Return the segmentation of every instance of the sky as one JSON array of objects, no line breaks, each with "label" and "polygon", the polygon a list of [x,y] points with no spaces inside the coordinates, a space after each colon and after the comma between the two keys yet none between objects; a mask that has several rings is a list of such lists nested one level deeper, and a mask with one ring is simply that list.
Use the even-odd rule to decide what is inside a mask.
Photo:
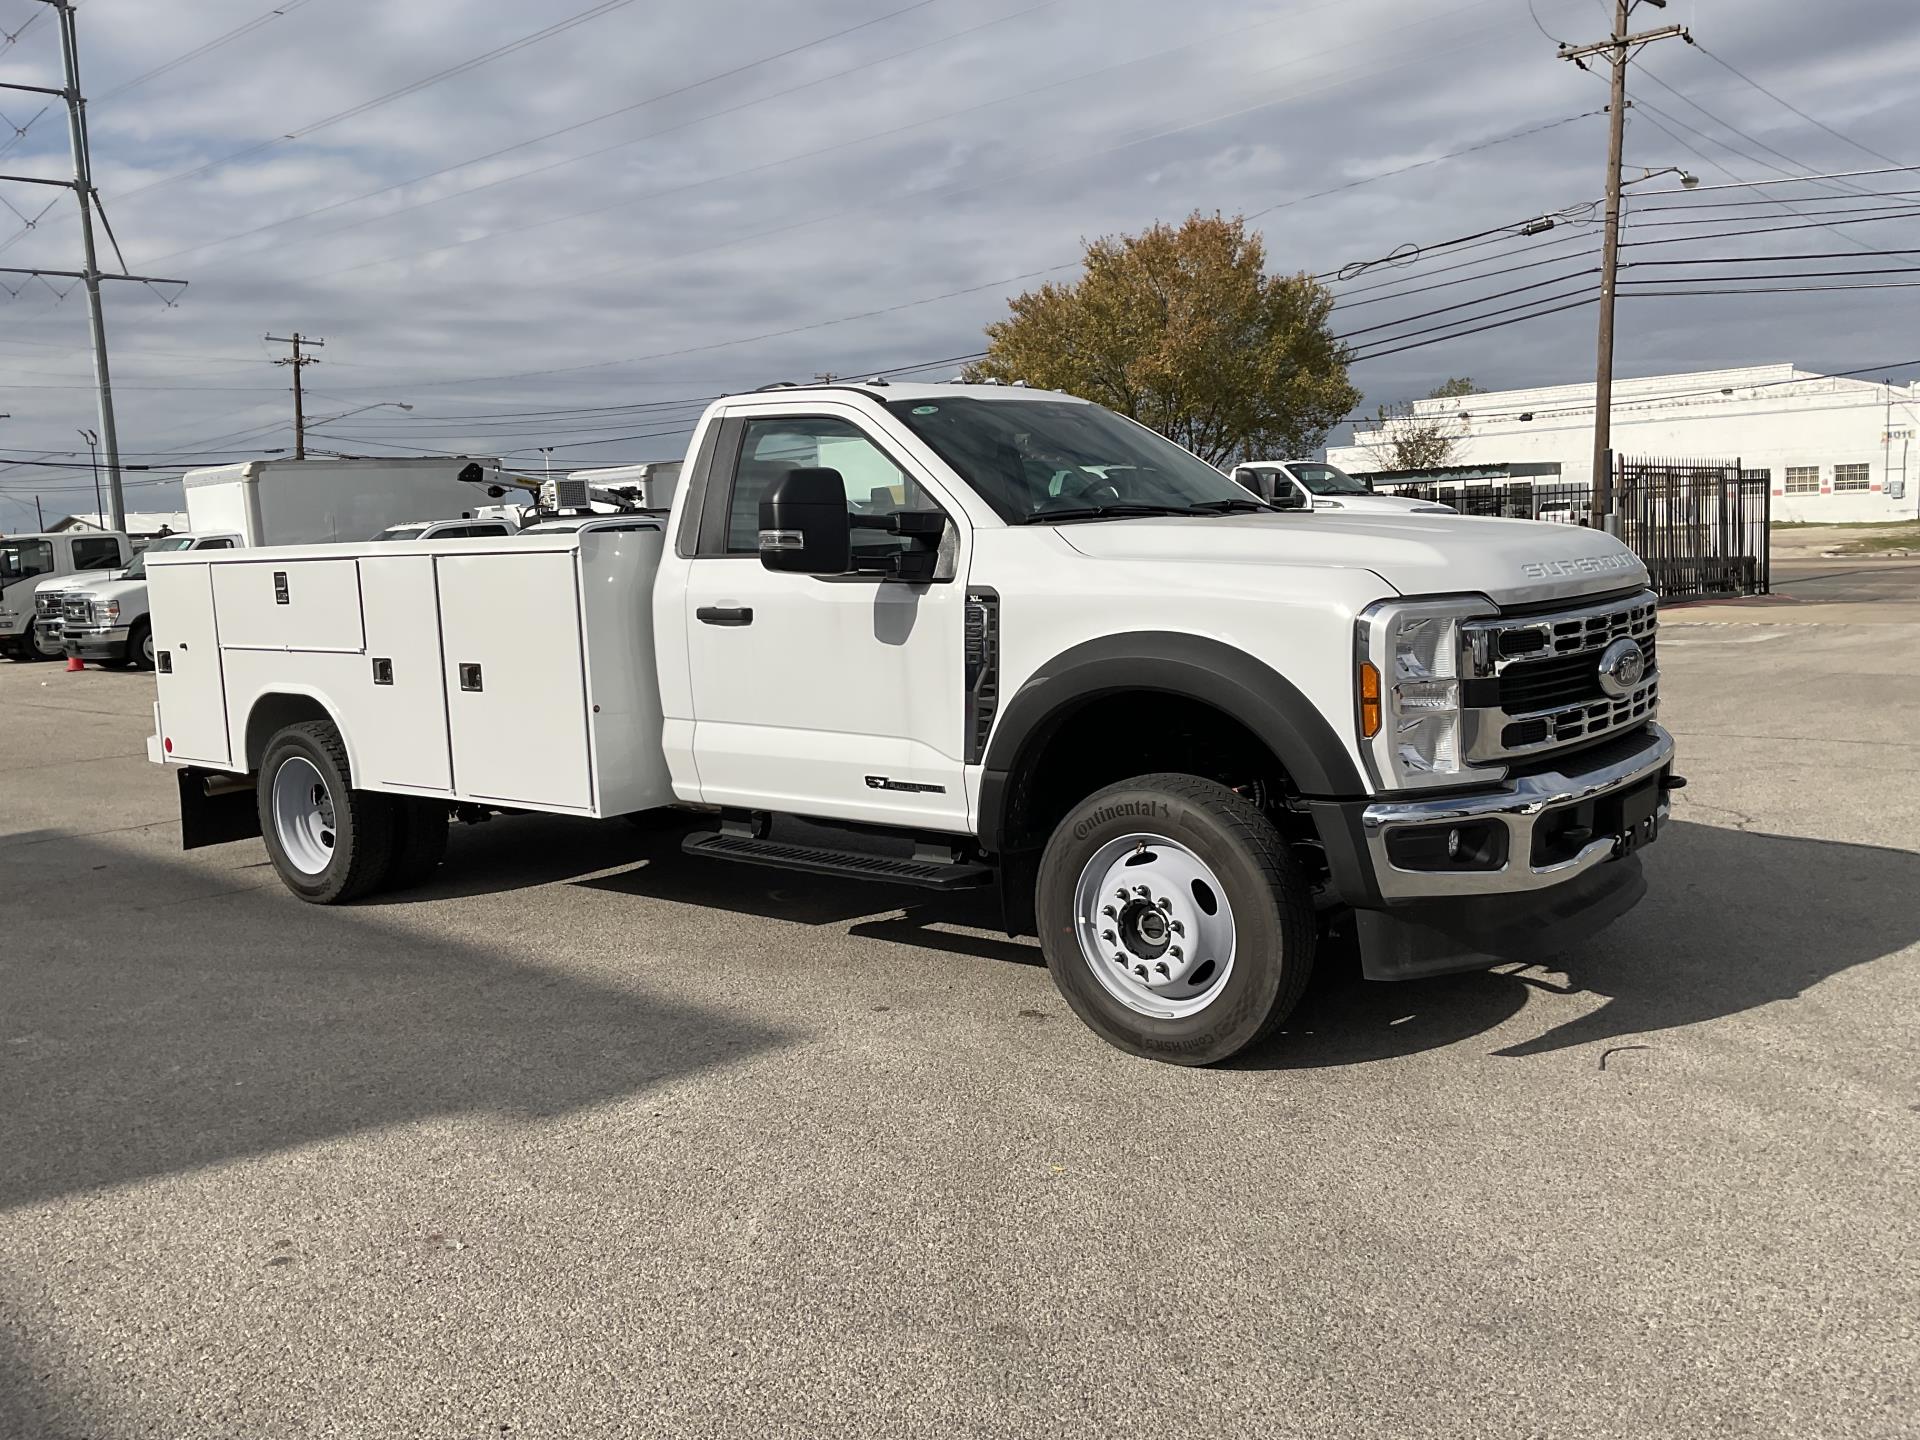
[{"label": "sky", "polygon": [[[108,284],[107,320],[123,459],[153,465],[246,458],[291,446],[291,398],[268,333],[325,337],[305,375],[316,450],[505,455],[527,472],[677,456],[705,398],[732,388],[918,365],[917,378],[947,378],[1021,289],[1073,277],[1083,241],[1202,211],[1246,214],[1265,237],[1270,270],[1327,276],[1368,407],[1465,375],[1491,389],[1591,377],[1594,310],[1585,305],[1468,335],[1466,321],[1585,292],[1605,163],[1605,79],[1556,59],[1555,41],[1600,39],[1610,16],[1600,0],[825,0],[77,0],[96,186],[130,272],[190,281],[186,287]],[[1907,118],[1920,111],[1920,9],[1907,0],[1677,0],[1636,11],[1635,28],[1687,24],[1705,49],[1667,39],[1642,50],[1632,69],[1626,172],[1682,166],[1704,183],[1679,194],[1670,173],[1637,183],[1628,254],[1687,293],[1623,299],[1616,366],[1630,376],[1788,360],[1810,368],[1920,374],[1914,303],[1905,289],[1746,294],[1731,276],[1882,267],[1868,283],[1903,283],[1908,258],[1865,255],[1920,244],[1920,222],[1872,193],[1920,192],[1901,172],[1823,184],[1709,187],[1920,162]],[[93,506],[90,476],[87,451],[77,432],[97,425],[83,294],[2,273],[0,383],[0,531]],[[0,266],[78,268],[78,224],[67,192],[0,181]],[[69,178],[65,113],[28,94],[0,92],[0,173]],[[0,0],[0,82],[58,84],[56,17],[38,0]],[[160,470],[127,474],[129,510],[173,509],[179,487]],[[1729,269],[1735,256],[1839,257]],[[1524,237],[1514,227],[1545,214],[1555,228]]]}]

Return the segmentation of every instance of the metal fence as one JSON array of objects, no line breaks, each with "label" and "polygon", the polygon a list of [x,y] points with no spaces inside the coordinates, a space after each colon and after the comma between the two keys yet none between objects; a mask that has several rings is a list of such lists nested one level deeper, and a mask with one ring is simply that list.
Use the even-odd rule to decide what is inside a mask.
[{"label": "metal fence", "polygon": [[[1666,600],[1767,593],[1770,586],[1769,548],[1770,489],[1766,477],[1744,478],[1740,462],[1616,457],[1614,506],[1623,540],[1641,557],[1660,596]],[[1485,483],[1470,482],[1380,485],[1379,492],[1448,504],[1465,514],[1589,525],[1594,494],[1590,483],[1511,480]]]},{"label": "metal fence", "polygon": [[1770,486],[1765,478],[1744,478],[1740,462],[1615,457],[1615,505],[1622,539],[1644,560],[1659,596],[1669,600],[1724,595],[1765,594],[1770,590],[1769,538]]}]

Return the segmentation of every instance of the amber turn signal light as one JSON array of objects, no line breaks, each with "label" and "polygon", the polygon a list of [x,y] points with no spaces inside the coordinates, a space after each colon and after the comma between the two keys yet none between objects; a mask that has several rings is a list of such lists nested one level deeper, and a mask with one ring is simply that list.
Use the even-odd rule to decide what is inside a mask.
[{"label": "amber turn signal light", "polygon": [[1378,669],[1370,662],[1363,661],[1359,668],[1360,717],[1362,734],[1366,738],[1370,739],[1377,735],[1381,727],[1381,678]]}]

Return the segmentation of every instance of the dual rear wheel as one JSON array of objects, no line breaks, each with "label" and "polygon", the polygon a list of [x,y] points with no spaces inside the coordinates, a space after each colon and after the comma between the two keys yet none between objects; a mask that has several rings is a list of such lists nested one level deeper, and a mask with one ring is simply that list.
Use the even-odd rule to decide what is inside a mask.
[{"label": "dual rear wheel", "polygon": [[259,771],[256,794],[262,835],[277,873],[292,893],[316,905],[342,903],[381,891],[407,888],[427,881],[443,859],[448,839],[448,808],[441,802],[354,789],[344,747],[335,728],[322,720],[287,726],[269,742]]}]

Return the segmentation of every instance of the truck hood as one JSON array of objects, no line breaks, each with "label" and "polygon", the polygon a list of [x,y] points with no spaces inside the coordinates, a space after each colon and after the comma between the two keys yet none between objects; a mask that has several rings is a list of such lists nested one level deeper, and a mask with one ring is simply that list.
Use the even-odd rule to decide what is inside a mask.
[{"label": "truck hood", "polygon": [[126,567],[122,566],[111,569],[106,569],[72,572],[41,581],[35,588],[36,593],[74,590],[108,582]]},{"label": "truck hood", "polygon": [[130,595],[145,595],[147,582],[143,579],[127,580],[110,580],[88,585],[70,587],[74,590],[82,592],[86,598],[98,602],[110,600],[123,600]]},{"label": "truck hood", "polygon": [[1616,539],[1586,528],[1560,524],[1438,514],[1320,512],[1128,519],[1057,525],[1058,536],[1075,550],[1094,559],[1167,563],[1202,567],[1232,563],[1369,570],[1403,595],[1478,593],[1508,605],[1615,591],[1648,583],[1641,560]]}]

